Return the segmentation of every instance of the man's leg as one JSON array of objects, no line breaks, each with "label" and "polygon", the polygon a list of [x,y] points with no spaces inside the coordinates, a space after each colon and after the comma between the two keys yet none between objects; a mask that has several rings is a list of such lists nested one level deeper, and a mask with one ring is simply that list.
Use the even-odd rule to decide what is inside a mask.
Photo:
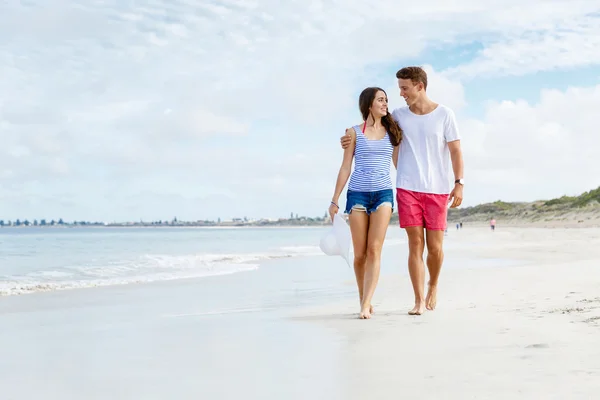
[{"label": "man's leg", "polygon": [[424,228],[420,226],[405,227],[408,236],[409,254],[408,260],[409,272],[415,297],[415,305],[413,309],[408,312],[411,315],[421,315],[425,310],[424,284],[425,274],[423,259],[424,245]]},{"label": "man's leg", "polygon": [[438,194],[427,194],[425,197],[425,212],[424,212],[426,232],[426,241],[428,253],[427,259],[427,263],[430,279],[428,285],[428,293],[425,301],[427,309],[431,310],[435,309],[437,302],[437,294],[438,282],[444,256],[443,251],[443,233],[447,226],[447,217],[448,195]]},{"label": "man's leg", "polygon": [[408,261],[409,273],[415,296],[415,305],[413,309],[409,311],[409,315],[421,315],[425,310],[424,283],[424,277],[425,273],[423,260],[424,244],[424,214],[423,205],[421,202],[420,194],[410,191],[398,188],[397,193],[398,214],[400,227],[405,229],[408,237],[408,242],[409,252]]},{"label": "man's leg", "polygon": [[426,234],[426,242],[428,255],[427,256],[427,265],[429,273],[428,290],[425,302],[427,310],[434,310],[437,302],[437,285],[443,262],[444,255],[443,250],[443,244],[444,230],[431,230],[427,229]]}]

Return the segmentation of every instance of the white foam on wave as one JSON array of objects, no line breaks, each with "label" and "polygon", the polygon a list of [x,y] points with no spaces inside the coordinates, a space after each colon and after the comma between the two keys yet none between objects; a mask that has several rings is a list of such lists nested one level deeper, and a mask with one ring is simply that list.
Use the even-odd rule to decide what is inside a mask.
[{"label": "white foam on wave", "polygon": [[231,274],[239,272],[255,270],[259,267],[258,264],[242,264],[244,265],[231,266],[218,269],[211,269],[192,271],[191,270],[186,273],[179,272],[162,272],[140,275],[118,276],[115,274],[110,278],[111,272],[103,273],[101,277],[94,279],[62,280],[51,280],[43,281],[31,279],[26,276],[13,280],[6,280],[0,281],[0,296],[6,296],[39,292],[89,288],[107,286],[148,283],[190,278],[198,278],[212,276]]},{"label": "white foam on wave", "polygon": [[268,253],[226,254],[158,255],[144,255],[134,259],[112,261],[99,264],[83,265],[71,265],[52,270],[32,272],[22,275],[0,277],[0,296],[6,296],[39,292],[97,287],[104,286],[133,284],[191,278],[197,278],[237,273],[257,269],[263,260],[320,254],[317,247],[310,246],[283,247]]}]

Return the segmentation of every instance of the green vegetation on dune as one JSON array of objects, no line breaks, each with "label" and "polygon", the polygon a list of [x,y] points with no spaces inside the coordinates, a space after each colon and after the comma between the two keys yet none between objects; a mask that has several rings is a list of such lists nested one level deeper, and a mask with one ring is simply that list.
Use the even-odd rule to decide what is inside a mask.
[{"label": "green vegetation on dune", "polygon": [[573,205],[576,207],[582,207],[587,205],[591,203],[600,203],[600,187],[598,187],[598,188],[588,192],[586,192],[574,199]]},{"label": "green vegetation on dune", "polygon": [[523,203],[512,203],[500,201],[495,201],[497,202],[481,204],[476,206],[459,209],[449,209],[449,218],[455,218],[453,219],[475,215],[490,215],[490,216],[507,214],[519,207]]},{"label": "green vegetation on dune", "polygon": [[563,196],[559,198],[546,201],[544,204],[545,206],[564,205],[576,208],[579,207],[584,207],[590,204],[596,203],[600,203],[600,187],[593,190],[584,193],[578,196],[573,197],[569,196]]},{"label": "green vegetation on dune", "polygon": [[600,203],[600,187],[595,189],[584,193],[578,196],[563,196],[559,198],[549,200],[544,202],[544,206],[549,207],[556,206],[560,206],[573,209],[579,208],[587,206],[591,204]]},{"label": "green vegetation on dune", "polygon": [[546,206],[561,205],[573,203],[577,198],[578,197],[563,196],[562,197],[546,201],[544,204]]},{"label": "green vegetation on dune", "polygon": [[600,186],[598,188],[584,193],[578,196],[564,196],[557,198],[544,201],[537,201],[528,203],[520,202],[512,202],[496,201],[492,203],[481,204],[476,206],[457,209],[449,209],[448,221],[463,221],[486,220],[493,217],[499,219],[514,219],[537,220],[543,217],[551,217],[555,218],[563,216],[568,213],[580,213],[595,210],[600,210]]}]

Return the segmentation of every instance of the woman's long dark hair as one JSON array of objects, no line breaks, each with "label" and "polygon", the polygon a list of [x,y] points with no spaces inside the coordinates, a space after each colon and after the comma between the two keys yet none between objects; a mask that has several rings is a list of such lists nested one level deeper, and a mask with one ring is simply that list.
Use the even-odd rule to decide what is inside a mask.
[{"label": "woman's long dark hair", "polygon": [[[370,113],[370,108],[374,101],[378,91],[382,91],[385,95],[387,100],[387,93],[382,89],[378,87],[368,87],[362,91],[359,97],[359,107],[364,121],[367,121]],[[393,146],[399,145],[402,140],[403,133],[402,130],[392,116],[389,112],[382,118],[382,124],[388,133],[391,142]]]}]

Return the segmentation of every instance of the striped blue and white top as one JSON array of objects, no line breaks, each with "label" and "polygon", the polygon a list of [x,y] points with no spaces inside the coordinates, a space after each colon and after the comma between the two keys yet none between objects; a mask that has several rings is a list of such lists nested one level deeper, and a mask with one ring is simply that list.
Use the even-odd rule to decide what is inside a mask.
[{"label": "striped blue and white top", "polygon": [[355,160],[354,169],[352,173],[347,190],[365,192],[371,192],[388,189],[393,189],[390,173],[390,164],[393,152],[393,148],[388,133],[382,139],[376,140],[370,140],[362,133],[362,129],[357,124],[354,128],[356,134],[356,141],[354,153]]}]

